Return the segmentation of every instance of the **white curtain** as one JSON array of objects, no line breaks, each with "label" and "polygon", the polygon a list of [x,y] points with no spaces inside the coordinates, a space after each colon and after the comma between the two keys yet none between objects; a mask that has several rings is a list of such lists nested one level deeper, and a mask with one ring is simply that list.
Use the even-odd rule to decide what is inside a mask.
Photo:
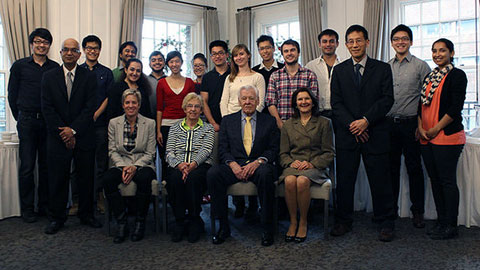
[{"label": "white curtain", "polygon": [[384,61],[388,61],[389,43],[389,19],[388,15],[389,5],[389,0],[365,0],[364,5],[364,26],[367,30],[369,34],[370,44],[367,50],[367,54],[371,57],[380,60]]},{"label": "white curtain", "polygon": [[238,12],[236,15],[236,20],[237,40],[238,44],[245,44],[252,52],[252,41],[251,37],[252,33],[252,13],[250,9],[249,9]]},{"label": "white curtain", "polygon": [[220,32],[219,27],[218,12],[216,9],[212,9],[204,8],[203,14],[204,32],[205,51],[207,56],[208,62],[208,66],[213,68],[214,64],[208,56],[210,53],[208,50],[209,43],[215,40],[216,40],[220,39]]},{"label": "white curtain", "polygon": [[[127,41],[132,41],[136,44],[138,49],[137,53],[137,57],[140,57],[141,44],[142,36],[142,30],[144,15],[144,0],[124,0],[123,5],[123,11],[121,27],[120,44],[121,44]],[[118,64],[120,64],[120,59],[118,59]]]},{"label": "white curtain", "polygon": [[321,18],[321,1],[315,0],[298,0],[299,16],[300,29],[301,37],[301,49],[302,63],[305,64],[321,55],[321,51],[318,45],[318,34],[322,31]]}]

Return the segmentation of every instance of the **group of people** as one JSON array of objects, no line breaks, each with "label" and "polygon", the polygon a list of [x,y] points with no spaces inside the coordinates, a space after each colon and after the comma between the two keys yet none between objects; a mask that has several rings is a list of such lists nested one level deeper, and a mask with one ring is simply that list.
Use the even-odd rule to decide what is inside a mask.
[{"label": "group of people", "polygon": [[[310,186],[322,184],[331,177],[332,162],[336,159],[335,224],[330,235],[341,236],[352,230],[355,183],[361,157],[365,165],[373,201],[373,222],[378,223],[379,241],[393,241],[400,179],[400,156],[404,155],[409,178],[412,218],[415,228],[424,228],[424,183],[421,156],[431,180],[438,220],[427,232],[432,239],[448,239],[458,236],[457,222],[459,194],[456,182],[456,166],[465,141],[461,113],[465,97],[467,80],[464,72],[453,66],[454,44],[443,37],[432,44],[432,58],[436,66],[433,70],[423,61],[410,54],[413,37],[411,29],[403,24],[392,29],[390,39],[396,55],[387,63],[369,57],[366,52],[369,43],[368,32],[362,25],[352,25],[345,32],[345,45],[352,56],[341,63],[336,54],[340,36],[332,29],[325,29],[317,36],[322,55],[303,66],[299,65],[300,45],[294,40],[285,40],[280,48],[284,63],[277,62],[273,57],[276,48],[272,37],[263,35],[256,40],[262,63],[252,68],[250,50],[245,44],[238,44],[232,50],[232,63],[228,63],[229,52],[227,43],[220,40],[211,42],[208,49],[214,66],[207,74],[207,58],[199,53],[192,58],[195,81],[181,75],[182,55],[177,51],[170,51],[166,56],[155,50],[149,57],[152,74],[145,76],[141,60],[136,59],[137,47],[131,40],[120,45],[119,54],[122,65],[112,70],[98,63],[102,40],[93,35],[85,37],[81,45],[87,61],[79,66],[80,44],[74,39],[63,40],[61,52],[62,66],[46,57],[53,39],[48,29],[38,28],[28,36],[33,55],[13,63],[8,88],[8,100],[19,132],[21,165],[19,176],[22,216],[25,222],[35,222],[38,214],[46,213],[51,221],[45,230],[46,234],[56,234],[65,224],[72,159],[78,181],[80,223],[96,228],[103,226],[94,216],[94,195],[101,190],[105,194],[119,227],[113,241],[120,244],[129,236],[133,242],[143,238],[155,171],[161,169],[175,218],[171,241],[180,242],[186,234],[189,242],[197,242],[205,227],[200,215],[203,195],[211,195],[212,216],[221,224],[211,242],[221,244],[230,237],[227,188],[234,183],[251,181],[257,186],[258,196],[250,196],[247,213],[255,216],[260,206],[260,218],[263,230],[260,244],[267,246],[273,245],[275,184],[285,186],[285,201],[291,220],[284,241],[301,243],[307,238],[307,218],[310,205]],[[128,207],[119,191],[119,184],[127,185],[133,181],[137,186],[134,207]],[[37,156],[39,167],[38,207],[34,213],[35,188],[33,174]],[[236,217],[244,214],[245,200],[235,197]],[[127,216],[135,214],[135,226],[131,234]],[[159,166],[154,165],[157,152],[163,163]]]}]

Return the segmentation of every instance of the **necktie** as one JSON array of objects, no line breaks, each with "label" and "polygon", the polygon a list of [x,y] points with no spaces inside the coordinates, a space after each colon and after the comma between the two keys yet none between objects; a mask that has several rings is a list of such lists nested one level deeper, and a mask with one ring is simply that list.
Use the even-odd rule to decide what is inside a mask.
[{"label": "necktie", "polygon": [[73,76],[72,72],[68,72],[67,75],[67,83],[66,81],[67,94],[68,100],[70,100],[72,89],[73,83],[72,76]]},{"label": "necktie", "polygon": [[362,74],[360,72],[360,68],[363,66],[360,64],[355,64],[355,76],[356,82],[358,86],[361,84]]},{"label": "necktie", "polygon": [[252,144],[252,130],[251,121],[250,123],[251,117],[246,116],[248,117],[245,117],[246,121],[244,128],[244,132],[243,141],[244,147],[246,151],[247,155],[250,155]]}]

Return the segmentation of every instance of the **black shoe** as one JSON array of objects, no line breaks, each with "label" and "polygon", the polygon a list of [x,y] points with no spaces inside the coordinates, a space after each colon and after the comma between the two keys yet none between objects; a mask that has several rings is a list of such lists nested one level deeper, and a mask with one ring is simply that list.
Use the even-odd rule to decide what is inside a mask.
[{"label": "black shoe", "polygon": [[436,232],[431,234],[430,237],[431,239],[436,240],[443,240],[455,238],[458,236],[458,230],[457,226],[441,226],[441,228]]},{"label": "black shoe", "polygon": [[231,233],[229,228],[227,229],[222,229],[222,227],[212,239],[212,243],[217,245],[220,244],[224,243],[227,238],[231,236],[230,235]]},{"label": "black shoe", "polygon": [[295,238],[295,236],[290,236],[286,234],[285,235],[285,242],[289,243],[287,242],[293,242]]},{"label": "black shoe", "polygon": [[128,223],[125,222],[124,224],[123,222],[118,224],[118,229],[117,233],[114,238],[113,242],[117,244],[124,242],[124,241],[128,236],[129,234]]},{"label": "black shoe", "polygon": [[197,242],[199,239],[201,233],[204,229],[202,225],[204,223],[202,222],[201,221],[201,217],[196,217],[190,222],[188,234],[188,239],[187,237],[188,242],[193,243]]},{"label": "black shoe", "polygon": [[51,234],[49,235],[56,234],[64,225],[64,223],[55,221],[53,221],[46,227],[44,232],[47,234]]},{"label": "black shoe", "polygon": [[101,228],[102,226],[102,225],[98,220],[93,217],[86,217],[84,218],[80,218],[80,222],[81,224],[89,226],[93,228]]},{"label": "black shoe", "polygon": [[144,238],[145,226],[145,222],[144,220],[142,221],[136,221],[135,224],[135,228],[133,233],[132,233],[130,238],[132,242],[134,242],[142,240]]},{"label": "black shoe", "polygon": [[177,222],[177,223],[174,228],[173,232],[171,236],[171,241],[174,242],[178,242],[182,241],[184,232],[185,230],[185,226],[183,222],[181,224]]},{"label": "black shoe", "polygon": [[336,223],[334,227],[331,231],[330,234],[332,236],[342,236],[348,232],[352,231],[351,230],[351,227],[347,225],[339,223],[337,225]]},{"label": "black shoe", "polygon": [[37,216],[33,210],[25,210],[22,214],[22,218],[25,223],[33,223],[37,221],[38,220]]},{"label": "black shoe", "polygon": [[423,216],[423,214],[415,213],[414,212],[412,222],[414,227],[417,228],[425,228],[425,224]]},{"label": "black shoe", "polygon": [[296,243],[300,243],[305,242],[305,241],[307,238],[307,236],[303,237],[301,237],[295,236],[294,238],[294,242]]},{"label": "black shoe", "polygon": [[393,241],[394,237],[394,233],[393,229],[389,228],[382,228],[380,231],[379,236],[379,240],[383,242],[389,242]]},{"label": "black shoe", "polygon": [[264,232],[262,235],[262,237],[261,242],[262,246],[271,246],[274,242],[274,238],[272,233],[268,232]]},{"label": "black shoe", "polygon": [[439,232],[442,228],[441,224],[438,222],[436,222],[434,226],[430,228],[426,231],[426,234],[430,236],[430,235],[434,234],[439,233]]}]

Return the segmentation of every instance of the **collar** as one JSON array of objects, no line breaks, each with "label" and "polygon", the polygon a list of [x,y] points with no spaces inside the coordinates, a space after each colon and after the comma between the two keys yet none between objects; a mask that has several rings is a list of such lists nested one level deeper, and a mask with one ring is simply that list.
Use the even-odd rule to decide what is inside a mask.
[{"label": "collar", "polygon": [[365,55],[365,56],[361,61],[357,62],[353,59],[353,57],[351,58],[354,66],[356,65],[354,64],[359,64],[364,68],[365,68],[368,56],[369,55]]},{"label": "collar", "polygon": [[186,118],[184,118],[181,123],[181,126],[186,130],[192,130],[197,128],[198,127],[203,127],[204,125],[204,124],[201,118],[199,118],[196,124],[193,128],[190,128],[190,126],[188,126],[186,122]]},{"label": "collar", "polygon": [[[323,61],[326,65],[326,62],[323,57],[323,54],[322,56],[318,58],[318,64],[322,63]],[[334,65],[338,64],[339,63],[340,63],[338,56],[336,56],[335,63]]]},{"label": "collar", "polygon": [[[242,121],[245,120],[245,119],[247,116],[243,111],[242,109],[241,114],[241,119]],[[251,114],[251,120],[252,118],[255,122],[257,119],[256,120],[257,116],[257,114],[256,110],[252,116]]]},{"label": "collar", "polygon": [[[124,123],[130,124],[129,123],[125,113],[124,114]],[[137,115],[135,123],[136,125],[138,123],[139,115]]]},{"label": "collar", "polygon": [[157,79],[153,74],[153,72],[148,75],[148,76],[153,78],[154,79],[158,81],[163,78],[167,76],[164,75]]},{"label": "collar", "polygon": [[[30,62],[36,63],[35,62],[33,56],[33,54],[29,56],[27,61]],[[46,60],[44,64],[46,64],[51,60],[47,57],[49,56],[46,56]]]},{"label": "collar", "polygon": [[[222,76],[228,74],[230,74],[231,70],[230,65],[227,64],[228,67],[226,72],[223,73]],[[217,71],[215,67],[210,71],[219,75],[221,74],[218,72]]]},{"label": "collar", "polygon": [[62,63],[62,67],[64,72],[64,76],[66,77],[68,72],[71,72],[73,76],[73,78],[75,78],[76,70],[78,65],[76,64],[74,68],[71,70],[69,71]]},{"label": "collar", "polygon": [[[404,59],[405,59],[409,62],[411,62],[412,58],[412,56],[410,52],[407,52],[407,54]],[[394,61],[398,62],[398,59],[396,55],[395,56]]]},{"label": "collar", "polygon": [[[97,60],[97,62],[92,68],[92,70],[94,70],[100,67],[100,64]],[[89,67],[87,63],[85,62],[79,66],[89,69]]]},{"label": "collar", "polygon": [[259,69],[264,69],[268,71],[269,71],[273,68],[277,68],[278,70],[278,64],[277,60],[274,59],[274,61],[272,65],[269,69],[264,65],[263,60],[261,63]]}]

